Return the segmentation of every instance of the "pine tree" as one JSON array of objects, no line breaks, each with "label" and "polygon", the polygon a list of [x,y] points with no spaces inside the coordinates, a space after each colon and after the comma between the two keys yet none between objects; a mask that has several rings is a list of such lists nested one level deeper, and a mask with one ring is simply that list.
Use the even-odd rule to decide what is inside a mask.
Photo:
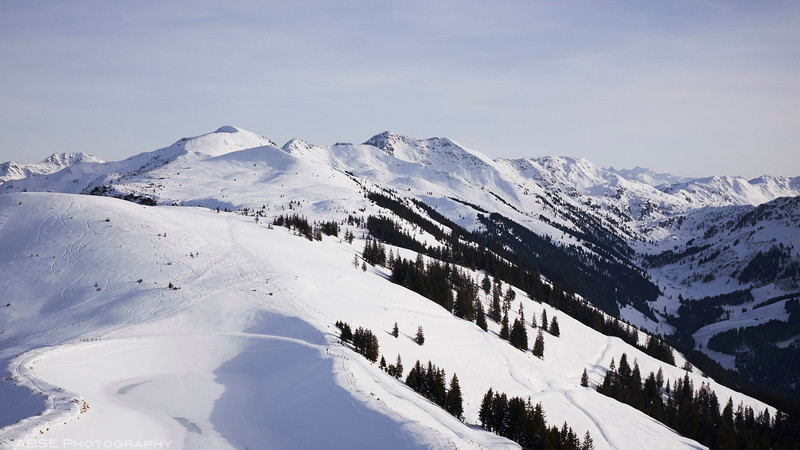
[{"label": "pine tree", "polygon": [[381,359],[379,364],[379,368],[384,369],[388,368],[387,367],[387,366],[384,356],[381,356]]},{"label": "pine tree", "polygon": [[421,364],[418,359],[415,364],[410,371],[406,379],[406,383],[410,388],[416,392],[419,392],[423,388],[425,375],[425,368]]},{"label": "pine tree", "polygon": [[395,322],[391,333],[393,337],[397,338],[399,335],[399,331],[397,322]]},{"label": "pine tree", "polygon": [[533,317],[532,318],[531,325],[534,329],[538,327],[536,316],[535,314],[532,314]]},{"label": "pine tree", "polygon": [[340,340],[343,342],[348,342],[352,340],[353,336],[352,331],[348,323],[341,323],[339,324],[340,332]]},{"label": "pine tree", "polygon": [[509,340],[510,338],[510,333],[507,312],[503,317],[501,325],[501,330],[499,334],[500,339]]},{"label": "pine tree", "polygon": [[364,355],[368,359],[373,362],[378,361],[379,351],[379,344],[376,336],[370,330],[359,327],[353,334],[353,345],[356,351]]},{"label": "pine tree", "polygon": [[640,371],[637,360],[635,358],[633,368],[631,374],[631,378],[629,384],[630,395],[629,402],[631,405],[638,409],[641,409],[642,401],[642,383]]},{"label": "pine tree", "polygon": [[544,350],[544,340],[543,335],[541,329],[540,329],[537,334],[534,345],[532,350],[533,354],[543,360]]},{"label": "pine tree", "polygon": [[541,318],[542,328],[544,328],[546,330],[548,326],[548,321],[547,314],[545,309],[542,310]]},{"label": "pine tree", "polygon": [[620,358],[618,369],[617,368],[617,373],[619,376],[621,384],[626,388],[630,386],[632,376],[632,372],[630,366],[628,362],[626,353],[623,353]]},{"label": "pine tree", "polygon": [[515,299],[516,295],[515,291],[514,291],[510,285],[509,285],[503,299],[503,309],[504,313],[510,310],[511,304],[511,302]]},{"label": "pine tree", "polygon": [[396,363],[394,367],[395,369],[395,378],[399,378],[402,377],[403,371],[403,366],[400,354],[398,352]]},{"label": "pine tree", "polygon": [[415,338],[415,342],[419,345],[423,345],[425,340],[422,326],[418,326],[418,327]]},{"label": "pine tree", "polygon": [[490,387],[487,392],[484,396],[479,410],[479,420],[483,428],[488,429],[491,421],[492,411],[492,401],[494,396],[493,391]]},{"label": "pine tree", "polygon": [[471,321],[475,319],[475,314],[473,294],[474,290],[471,282],[467,282],[465,286],[461,287],[457,292],[456,300],[453,311],[453,314],[458,317]]},{"label": "pine tree", "polygon": [[580,385],[584,387],[588,387],[589,380],[588,379],[588,374],[585,368],[584,370],[580,380]]},{"label": "pine tree", "polygon": [[489,279],[488,274],[485,274],[482,280],[482,284],[481,285],[484,292],[487,297],[490,294],[491,288],[491,282]]},{"label": "pine tree", "polygon": [[583,442],[580,448],[582,450],[594,450],[595,448],[593,442],[593,440],[588,430],[587,430],[584,436]]},{"label": "pine tree", "polygon": [[446,408],[447,411],[457,418],[461,419],[463,412],[463,402],[460,388],[456,374],[454,373],[450,383],[450,387],[447,393]]},{"label": "pine tree", "polygon": [[524,323],[519,319],[515,319],[514,323],[511,329],[509,336],[509,342],[515,347],[524,351],[527,351],[528,343],[527,334]]},{"label": "pine tree", "polygon": [[478,299],[475,304],[476,316],[476,322],[475,320],[476,325],[484,331],[488,331],[488,324],[486,320],[486,317],[484,312],[482,303]]},{"label": "pine tree", "polygon": [[492,301],[490,305],[490,319],[496,323],[500,322],[502,314],[502,310],[500,304],[500,297],[499,290],[496,284],[494,284],[492,292]]},{"label": "pine tree", "polygon": [[558,318],[554,316],[550,324],[550,328],[549,331],[552,335],[557,337],[560,336],[560,332],[559,325],[557,319]]}]

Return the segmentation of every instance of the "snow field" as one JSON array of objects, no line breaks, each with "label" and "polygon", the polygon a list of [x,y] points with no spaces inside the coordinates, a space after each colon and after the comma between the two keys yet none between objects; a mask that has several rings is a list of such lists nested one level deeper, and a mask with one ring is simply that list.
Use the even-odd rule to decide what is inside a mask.
[{"label": "snow field", "polygon": [[[643,376],[662,367],[668,380],[684,376],[684,371],[656,361],[616,339],[600,335],[545,305],[534,302],[518,291],[510,315],[511,323],[522,301],[527,324],[545,308],[549,318],[558,317],[562,337],[545,336],[544,362],[496,338],[499,326],[490,322],[490,333],[455,317],[432,302],[388,281],[386,270],[370,267],[366,273],[352,267],[353,254],[361,255],[363,240],[350,245],[334,237],[312,243],[283,229],[271,230],[251,218],[199,208],[145,207],[108,198],[30,193],[0,196],[1,278],[12,306],[2,309],[3,344],[0,348],[0,363],[9,364],[16,381],[50,396],[45,414],[16,423],[3,416],[0,444],[8,446],[12,439],[169,439],[187,448],[215,448],[319,446],[405,448],[410,446],[516,448],[515,444],[474,427],[481,399],[488,388],[542,402],[550,425],[568,423],[580,436],[589,429],[597,448],[694,448],[698,446],[638,412],[579,385],[580,374],[586,367],[593,385],[600,381],[610,361],[626,352],[631,363],[637,359]],[[336,341],[335,320],[372,329],[389,365],[401,354],[406,373],[418,358],[458,375],[464,399],[466,426]],[[311,172],[289,184],[291,165],[260,173],[276,186],[268,194],[256,183],[245,184],[247,175],[241,165],[227,177],[232,196],[258,204],[272,198],[267,223],[290,200],[333,196],[329,183],[314,184],[315,175],[335,178],[337,204],[303,203],[297,213],[314,212],[312,219],[339,219],[360,208],[375,210],[352,192],[359,189],[340,172]],[[215,166],[196,165],[168,183],[174,198],[203,199],[188,182],[208,176]],[[742,399],[759,411],[767,406],[713,384],[722,403],[732,394],[735,404]],[[418,325],[424,328],[426,343],[419,347],[412,339]],[[223,189],[208,198],[232,202]],[[264,149],[236,153],[242,161],[248,158]],[[400,327],[399,339],[389,334],[395,321]],[[90,405],[82,414],[73,399]],[[706,378],[691,373],[696,388]],[[324,432],[308,433],[306,421]],[[537,333],[528,326],[529,344]],[[404,250],[403,256],[413,259],[416,255]]]}]

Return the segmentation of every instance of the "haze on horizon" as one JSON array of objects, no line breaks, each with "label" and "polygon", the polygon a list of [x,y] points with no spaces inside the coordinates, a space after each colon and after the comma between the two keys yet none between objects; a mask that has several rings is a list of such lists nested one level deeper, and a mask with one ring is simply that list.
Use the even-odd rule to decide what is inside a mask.
[{"label": "haze on horizon", "polygon": [[295,136],[323,146],[340,141],[361,142],[384,130],[421,138],[443,135],[492,157],[567,155],[583,157],[600,166],[621,168],[643,167],[684,176],[729,175],[800,175],[800,45],[800,4],[791,1],[731,2],[698,1],[656,2],[587,1],[547,2],[410,1],[381,3],[353,0],[320,2],[144,2],[126,3],[8,1],[0,3],[0,161],[37,162],[53,152],[89,152],[109,162],[168,145],[181,137],[207,133],[229,123],[260,134],[282,144]]}]

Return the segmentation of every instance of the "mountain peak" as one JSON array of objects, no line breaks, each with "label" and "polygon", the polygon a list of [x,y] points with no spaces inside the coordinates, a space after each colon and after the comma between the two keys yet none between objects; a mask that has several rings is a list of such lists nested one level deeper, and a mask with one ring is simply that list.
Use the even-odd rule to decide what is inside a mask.
[{"label": "mountain peak", "polygon": [[221,127],[214,132],[216,133],[237,133],[242,130],[240,128],[226,125]]},{"label": "mountain peak", "polygon": [[178,154],[173,156],[190,153],[203,154],[210,156],[218,156],[235,151],[264,146],[268,145],[277,146],[274,142],[267,138],[235,126],[223,126],[216,130],[216,131],[198,136],[188,138],[184,137],[169,147],[171,153],[178,149]]},{"label": "mountain peak", "polygon": [[102,163],[104,161],[90,154],[79,152],[72,153],[54,153],[40,162],[43,164],[61,168],[80,163],[89,162]]},{"label": "mountain peak", "polygon": [[67,167],[83,163],[103,163],[104,161],[92,155],[80,151],[75,153],[54,153],[38,163],[32,164],[22,164],[10,161],[0,164],[0,183],[7,181],[20,179],[35,175],[48,175],[59,171]]},{"label": "mountain peak", "polygon": [[315,147],[315,146],[302,139],[297,138],[293,138],[284,144],[281,148],[284,152],[298,156],[301,156],[307,153]]},{"label": "mountain peak", "polygon": [[423,139],[417,139],[393,133],[389,131],[385,131],[370,138],[363,144],[374,146],[389,155],[401,160],[427,166],[436,166],[442,164],[461,164],[465,160],[491,165],[492,159],[476,151],[471,150],[448,138],[434,137]]},{"label": "mountain peak", "polygon": [[647,184],[654,187],[658,186],[679,184],[697,180],[693,178],[678,176],[667,173],[659,173],[647,168],[637,166],[633,169],[616,169],[613,167],[603,169],[631,181],[635,181]]},{"label": "mountain peak", "polygon": [[395,156],[395,152],[402,143],[406,145],[414,143],[415,139],[393,133],[389,131],[385,131],[371,137],[371,138],[364,142],[364,145],[370,145],[380,149],[391,156]]}]

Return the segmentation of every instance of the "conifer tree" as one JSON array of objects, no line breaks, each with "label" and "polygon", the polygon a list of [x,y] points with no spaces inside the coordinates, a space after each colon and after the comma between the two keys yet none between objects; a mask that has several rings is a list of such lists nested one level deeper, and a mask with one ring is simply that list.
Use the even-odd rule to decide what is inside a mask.
[{"label": "conifer tree", "polygon": [[583,442],[580,448],[580,450],[594,450],[595,448],[593,442],[593,440],[588,430],[587,430],[584,436]]},{"label": "conifer tree", "polygon": [[510,309],[511,302],[513,302],[514,301],[516,297],[516,293],[511,286],[512,285],[508,285],[507,288],[506,292],[504,296],[504,302],[506,310]]},{"label": "conifer tree", "polygon": [[450,387],[447,393],[446,408],[447,411],[457,418],[461,419],[463,412],[463,402],[460,388],[456,374],[454,373],[450,383]]},{"label": "conifer tree", "polygon": [[544,350],[544,340],[543,335],[541,329],[537,332],[537,336],[534,343],[533,350],[532,349],[533,354],[543,360]]},{"label": "conifer tree", "polygon": [[410,388],[416,392],[418,392],[422,389],[424,382],[425,374],[425,370],[418,359],[415,364],[410,371],[406,379],[406,383]]},{"label": "conifer tree", "polygon": [[494,395],[493,390],[490,388],[484,396],[479,410],[479,420],[483,428],[490,429],[489,425],[491,421],[492,411],[492,402]]},{"label": "conifer tree", "polygon": [[501,329],[499,335],[500,338],[505,340],[509,340],[510,338],[510,333],[507,312],[503,317],[501,324]]},{"label": "conifer tree", "polygon": [[488,274],[484,274],[481,285],[484,292],[487,297],[490,293],[491,289],[491,282],[489,279]]},{"label": "conifer tree", "polygon": [[[506,313],[510,310],[511,306],[511,303],[515,297],[515,293],[511,287],[510,284],[503,298],[503,303],[502,308],[504,313]],[[500,290],[502,289],[497,289]]]},{"label": "conifer tree", "polygon": [[584,387],[588,387],[588,382],[589,382],[588,378],[588,374],[585,368],[584,370],[580,380],[580,385]]},{"label": "conifer tree", "polygon": [[500,303],[500,296],[499,289],[497,284],[493,284],[492,291],[492,300],[490,304],[490,308],[489,312],[490,316],[490,319],[499,324],[502,316],[502,311]]},{"label": "conifer tree", "polygon": [[373,362],[378,361],[379,351],[379,344],[376,336],[370,330],[359,327],[353,334],[352,338],[354,347],[357,352],[363,354],[368,359]]},{"label": "conifer tree", "polygon": [[397,322],[395,322],[391,333],[393,337],[397,338],[399,335],[399,331]]},{"label": "conifer tree", "polygon": [[419,346],[423,345],[425,340],[422,326],[418,326],[418,328],[415,337],[415,341]]},{"label": "conifer tree", "polygon": [[559,325],[557,319],[558,318],[554,316],[550,324],[550,328],[549,331],[552,335],[557,337],[560,336],[560,330]]},{"label": "conifer tree", "polygon": [[634,365],[631,374],[631,378],[629,383],[630,397],[629,401],[631,405],[638,409],[641,409],[642,399],[642,383],[640,371],[637,360],[634,360]]},{"label": "conifer tree", "polygon": [[395,367],[395,378],[399,378],[402,376],[403,372],[403,366],[400,354],[398,352],[396,363],[394,367]]},{"label": "conifer tree", "polygon": [[381,359],[379,364],[379,368],[384,369],[388,368],[387,367],[385,359],[383,355],[382,354]]},{"label": "conifer tree", "polygon": [[621,385],[625,387],[630,386],[632,377],[632,372],[630,366],[628,362],[626,353],[623,353],[620,358],[618,369],[617,368],[617,373],[619,376]]},{"label": "conifer tree", "polygon": [[522,350],[527,351],[528,343],[527,334],[524,323],[519,319],[515,319],[515,320],[510,332],[509,339],[510,343],[515,347]]},{"label": "conifer tree", "polygon": [[480,327],[484,331],[488,331],[488,326],[482,304],[479,300],[476,300],[475,307],[476,313],[476,322],[475,320],[476,325]]},{"label": "conifer tree", "polygon": [[543,309],[542,312],[541,317],[542,329],[543,327],[546,331],[549,323],[548,320],[547,316],[546,309]]},{"label": "conifer tree", "polygon": [[456,301],[454,307],[453,314],[463,319],[472,321],[475,317],[474,301],[473,296],[473,286],[471,282],[468,282],[457,291]]},{"label": "conifer tree", "polygon": [[353,336],[352,331],[348,323],[340,323],[336,324],[340,329],[340,340],[343,342],[348,342],[352,340]]}]

